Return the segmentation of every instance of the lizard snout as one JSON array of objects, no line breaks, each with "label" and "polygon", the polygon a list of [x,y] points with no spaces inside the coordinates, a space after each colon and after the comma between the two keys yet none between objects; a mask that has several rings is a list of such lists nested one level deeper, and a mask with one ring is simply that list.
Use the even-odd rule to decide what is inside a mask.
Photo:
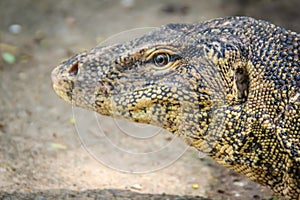
[{"label": "lizard snout", "polygon": [[[57,95],[63,99],[69,102],[73,101],[72,100],[72,96],[73,82],[69,80],[68,79],[62,71],[62,69],[61,71],[62,66],[57,66],[52,72],[51,74],[52,86]],[[74,69],[73,70],[74,72]]]}]

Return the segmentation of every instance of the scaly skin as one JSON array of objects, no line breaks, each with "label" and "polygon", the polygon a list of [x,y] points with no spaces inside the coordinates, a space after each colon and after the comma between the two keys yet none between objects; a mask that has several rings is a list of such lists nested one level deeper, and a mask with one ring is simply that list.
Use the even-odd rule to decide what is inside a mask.
[{"label": "scaly skin", "polygon": [[55,68],[52,73],[53,87],[58,95],[73,105],[95,111],[100,114],[126,120],[159,126],[180,137],[193,147],[206,153],[220,164],[243,174],[252,180],[269,187],[278,195],[290,199],[300,199],[300,69],[299,65],[300,35],[276,26],[267,22],[246,17],[227,17],[196,24],[170,24],[157,29],[150,33],[127,43],[101,47],[76,55]]}]

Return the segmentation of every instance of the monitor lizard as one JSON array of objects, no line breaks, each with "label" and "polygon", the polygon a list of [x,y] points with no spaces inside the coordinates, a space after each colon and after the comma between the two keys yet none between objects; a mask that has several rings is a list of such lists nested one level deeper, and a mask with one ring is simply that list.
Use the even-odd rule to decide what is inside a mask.
[{"label": "monitor lizard", "polygon": [[135,122],[150,124],[164,128],[200,151],[204,152],[220,164],[244,175],[250,179],[272,189],[274,193],[287,199],[300,199],[300,60],[300,35],[265,21],[246,17],[225,17],[194,24],[171,24],[165,25],[143,36],[124,43],[107,46],[100,46],[78,54],[57,66],[52,72],[53,88],[60,97],[73,105],[94,111],[102,115]]}]

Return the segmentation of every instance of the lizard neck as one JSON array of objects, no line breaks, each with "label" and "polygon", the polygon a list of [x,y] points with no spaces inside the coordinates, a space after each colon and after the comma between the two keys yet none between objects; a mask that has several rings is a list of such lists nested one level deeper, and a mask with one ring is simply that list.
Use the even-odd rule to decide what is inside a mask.
[{"label": "lizard neck", "polygon": [[201,151],[206,153],[218,161],[222,162],[226,161],[229,165],[231,161],[236,160],[236,158],[230,158],[233,156],[234,152],[238,152],[246,139],[247,124],[250,119],[244,111],[244,105],[234,105],[232,106],[222,107],[213,111],[209,114],[210,122],[204,130],[199,134],[195,137],[196,133],[192,133],[190,139],[192,146]]}]

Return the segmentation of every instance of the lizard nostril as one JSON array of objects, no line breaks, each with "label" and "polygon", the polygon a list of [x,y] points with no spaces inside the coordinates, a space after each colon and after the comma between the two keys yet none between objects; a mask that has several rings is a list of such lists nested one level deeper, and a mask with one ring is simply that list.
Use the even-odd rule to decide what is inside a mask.
[{"label": "lizard nostril", "polygon": [[78,63],[77,62],[73,64],[70,69],[69,72],[71,75],[78,75],[79,74],[79,70]]}]

